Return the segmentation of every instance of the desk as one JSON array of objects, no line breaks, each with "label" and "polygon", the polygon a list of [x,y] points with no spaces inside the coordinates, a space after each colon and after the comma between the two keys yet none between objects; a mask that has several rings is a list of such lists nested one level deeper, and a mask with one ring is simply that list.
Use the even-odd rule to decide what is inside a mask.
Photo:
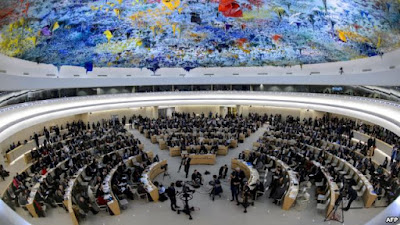
[{"label": "desk", "polygon": [[150,139],[152,144],[156,144],[158,142],[157,137],[156,135],[152,135]]},{"label": "desk", "polygon": [[47,176],[52,174],[55,170],[57,168],[61,167],[61,165],[63,165],[70,159],[66,159],[58,163],[55,168],[49,169],[49,170],[46,174],[41,176],[38,183],[37,183],[30,189],[30,193],[28,197],[26,207],[32,216],[33,217],[38,217],[38,216],[34,207],[34,202],[37,192],[39,189],[41,185],[41,182],[43,182],[43,180],[47,178]]},{"label": "desk", "polygon": [[[393,147],[393,146],[381,140],[376,138],[376,147],[380,150],[381,150],[390,157],[388,158],[390,159],[391,154]],[[371,138],[375,138],[368,135],[355,130],[353,130],[354,138],[362,141],[363,142],[367,143],[368,139]]]},{"label": "desk", "polygon": [[120,215],[121,213],[118,200],[114,194],[113,195],[112,184],[112,179],[115,173],[119,167],[120,165],[121,167],[122,163],[119,163],[118,165],[114,167],[106,177],[104,180],[103,184],[104,192],[106,193],[110,193],[111,197],[112,200],[108,200],[110,198],[107,196],[105,196],[104,199],[107,199],[107,203],[108,206],[115,216],[116,215]]},{"label": "desk", "polygon": [[154,180],[154,178],[164,171],[161,167],[167,164],[167,160],[164,160],[160,162],[156,162],[152,164],[143,172],[141,181],[144,185],[145,188],[152,198],[154,202],[157,202],[159,198],[158,188],[154,185],[152,181]]},{"label": "desk", "polygon": [[168,147],[166,143],[166,141],[160,139],[158,142],[159,144],[160,149],[163,150],[168,149]]},{"label": "desk", "polygon": [[[351,164],[347,161],[332,154],[328,152],[326,152],[325,160],[329,158],[327,157],[333,157],[332,161],[333,160],[337,160],[342,163],[344,164],[344,168],[348,168],[354,172],[355,176],[357,176],[358,180],[362,180],[364,186],[365,184],[366,188],[366,189],[363,195],[364,206],[367,208],[371,207],[377,196],[372,185],[366,176],[363,174]],[[315,150],[320,151],[322,150],[314,146],[307,145],[307,146]],[[325,143],[329,144],[329,141]]]},{"label": "desk", "polygon": [[333,180],[334,180],[332,176],[326,171],[325,167],[320,164],[319,162],[313,161],[313,164],[319,168],[325,177],[329,186],[330,194],[330,201],[328,206],[327,207],[326,212],[326,216],[328,216],[332,211],[334,209],[335,203],[339,195],[339,189],[337,185]]},{"label": "desk", "polygon": [[245,135],[242,133],[240,133],[239,136],[239,142],[243,143],[245,139]]},{"label": "desk", "polygon": [[251,185],[255,184],[259,179],[259,175],[258,171],[246,162],[242,160],[236,158],[232,158],[234,159],[231,159],[231,166],[232,170],[236,169],[238,167],[242,170],[243,170],[248,180],[248,184],[251,189],[252,189],[255,187]]},{"label": "desk", "polygon": [[228,146],[220,145],[218,145],[217,155],[224,155],[224,156],[228,154]]},{"label": "desk", "polygon": [[229,146],[230,148],[234,148],[238,147],[238,141],[235,139],[231,139],[230,145]]},{"label": "desk", "polygon": [[[23,144],[12,150],[6,154],[6,156],[8,163],[10,163],[22,155],[37,147],[35,142],[33,138],[32,140],[30,140],[25,144]],[[44,139],[45,141],[45,136],[43,135],[41,136],[39,136],[39,144],[43,144]],[[60,130],[60,136],[65,135],[63,134],[68,133],[68,130],[67,129],[62,129],[64,130]],[[50,133],[50,135],[51,138],[55,136],[55,132]],[[30,162],[26,163],[27,164]]]},{"label": "desk", "polygon": [[288,189],[284,198],[282,205],[282,209],[287,210],[289,210],[294,203],[297,197],[299,190],[299,182],[297,177],[297,173],[290,168],[287,164],[273,156],[266,156],[268,157],[275,161],[277,166],[280,166],[285,172],[289,178],[290,182],[289,183]]},{"label": "desk", "polygon": [[214,165],[216,162],[216,155],[214,154],[189,154],[188,157],[192,159],[191,160],[190,164],[193,165]]},{"label": "desk", "polygon": [[86,166],[82,167],[84,168],[79,169],[77,173],[75,174],[74,178],[69,180],[67,189],[66,190],[64,197],[64,205],[67,207],[69,215],[70,215],[72,222],[73,225],[79,225],[79,223],[76,215],[75,214],[74,208],[72,200],[72,193],[73,189],[76,185],[78,180],[78,177],[80,177],[85,169],[86,169]]},{"label": "desk", "polygon": [[349,167],[349,169],[354,171],[354,173],[358,178],[358,180],[361,180],[365,186],[367,188],[366,189],[363,195],[364,206],[367,208],[371,207],[373,203],[377,197],[377,195],[374,191],[374,187],[373,186],[368,179],[368,178],[352,165],[350,163],[343,159],[336,156],[333,157],[335,157],[343,163],[345,167]]},{"label": "desk", "polygon": [[179,146],[174,146],[176,147],[169,147],[169,152],[171,157],[179,156],[181,155],[181,151]]}]

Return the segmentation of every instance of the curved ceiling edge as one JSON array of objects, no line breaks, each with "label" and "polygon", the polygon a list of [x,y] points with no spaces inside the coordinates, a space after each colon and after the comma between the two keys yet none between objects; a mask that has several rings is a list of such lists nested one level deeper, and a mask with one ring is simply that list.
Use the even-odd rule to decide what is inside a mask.
[{"label": "curved ceiling edge", "polygon": [[318,94],[278,93],[229,92],[165,92],[163,93],[139,94],[109,95],[99,96],[79,97],[33,102],[35,103],[22,104],[2,109],[0,116],[0,142],[17,132],[28,127],[50,120],[77,114],[98,111],[122,108],[150,106],[187,105],[251,105],[270,106],[292,108],[304,108],[340,114],[368,121],[375,124],[378,124],[400,135],[400,109],[399,105],[384,101],[362,98],[342,96],[334,96]]}]

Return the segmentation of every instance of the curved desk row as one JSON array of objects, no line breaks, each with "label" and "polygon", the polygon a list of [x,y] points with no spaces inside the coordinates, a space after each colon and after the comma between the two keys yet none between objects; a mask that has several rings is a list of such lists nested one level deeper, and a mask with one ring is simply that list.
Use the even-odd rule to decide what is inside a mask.
[{"label": "curved desk row", "polygon": [[319,163],[315,161],[312,161],[312,163],[320,169],[324,176],[329,186],[329,193],[330,191],[329,199],[329,203],[326,209],[326,216],[330,216],[329,215],[332,211],[333,210],[337,199],[339,195],[339,189],[337,185],[334,181],[334,179],[330,174],[328,171],[327,172],[324,166],[323,166]]},{"label": "curved desk row", "polygon": [[[66,190],[64,197],[64,202],[63,202],[67,209],[70,215],[73,225],[78,225],[79,223],[76,214],[77,209],[74,205],[72,201],[72,192],[74,188],[79,181],[81,176],[82,176],[84,171],[87,166],[82,167],[75,175],[73,179],[70,179],[68,183],[68,187]],[[112,169],[103,182],[106,186],[108,185],[110,195],[112,196],[111,201],[108,201],[107,204],[110,209],[115,215],[119,215],[121,213],[118,200],[115,196],[112,191],[111,184],[112,178],[115,172],[122,163],[120,163]],[[133,166],[134,161],[141,162],[141,154],[127,158],[124,162],[127,166]],[[125,148],[124,149],[116,150],[101,156],[100,161],[104,158],[105,155],[120,154]],[[145,152],[150,157],[154,156],[152,152]],[[106,192],[106,190],[103,191]],[[107,199],[109,198],[104,198]]]},{"label": "curved desk row", "polygon": [[232,158],[234,159],[231,159],[231,166],[232,170],[239,168],[245,173],[246,177],[248,180],[248,185],[251,186],[254,184],[256,184],[257,180],[259,180],[259,175],[258,171],[246,162],[242,160],[236,158]]},{"label": "curved desk row", "polygon": [[[12,162],[22,155],[36,148],[36,143],[34,139],[30,139],[26,144],[23,144],[10,151],[7,154],[6,152],[6,156],[8,163],[11,163]],[[39,137],[39,144],[42,144],[46,138],[45,137],[44,135],[40,136]],[[67,133],[68,133],[68,129],[64,129],[59,131],[61,136]],[[55,132],[51,132],[50,134],[50,138],[55,136]]]},{"label": "curved desk row", "polygon": [[143,183],[146,190],[150,195],[154,202],[157,202],[159,198],[159,194],[158,189],[153,183],[152,181],[161,173],[165,171],[165,170],[161,168],[167,164],[167,160],[162,160],[164,161],[156,162],[147,167],[145,171],[144,171],[142,175],[141,182]]},{"label": "curved desk row", "polygon": [[286,192],[282,206],[282,209],[287,210],[289,210],[294,203],[297,197],[299,190],[299,182],[297,177],[297,173],[291,169],[288,165],[279,159],[275,158],[277,157],[267,155],[270,159],[274,160],[276,164],[276,166],[280,166],[286,174],[290,180],[287,192]]},{"label": "curved desk row", "polygon": [[78,219],[75,213],[78,211],[77,207],[74,206],[72,200],[72,193],[74,188],[77,184],[79,179],[77,178],[81,177],[86,168],[86,166],[85,166],[78,170],[79,171],[75,174],[74,178],[69,180],[67,189],[66,189],[64,197],[64,202],[63,202],[66,207],[71,218],[72,224],[75,225],[79,225]]},{"label": "curved desk row", "polygon": [[[32,160],[32,156],[31,152],[33,151],[36,151],[37,148],[33,148],[33,149],[29,151],[24,154],[24,160],[26,164],[27,164],[31,163],[33,159]],[[65,145],[67,141],[73,140],[75,137],[74,138],[71,134],[68,138],[52,144],[56,144],[61,143],[64,145]],[[106,138],[107,134],[111,132],[112,130],[113,129],[109,129],[103,136],[96,138],[96,140],[104,140],[102,139]],[[120,132],[116,135],[118,136],[124,134]],[[103,146],[109,143],[105,143],[101,145]],[[63,149],[59,150],[57,151],[63,151],[61,150]],[[93,138],[92,140],[94,140]],[[111,144],[113,144],[112,142]]]},{"label": "curved desk row", "polygon": [[[343,159],[328,152],[326,152],[325,160],[326,159],[330,159],[330,163],[335,163],[340,164],[338,163],[344,164],[343,167],[345,170],[346,168],[350,171],[353,171],[353,177],[356,181],[357,182],[361,180],[366,189],[363,195],[364,206],[367,208],[371,207],[373,203],[377,197],[377,195],[374,190],[373,186],[368,179],[368,178],[352,165],[350,163]],[[307,145],[311,150],[314,150],[314,155],[318,155],[320,150],[322,149],[313,146]]]},{"label": "curved desk row", "polygon": [[[381,150],[390,157],[392,152],[393,146],[379,139],[376,138],[375,137],[376,143],[376,147]],[[363,142],[367,143],[368,139],[372,138],[373,140],[374,138],[374,137],[371,136],[360,132],[360,131],[353,130],[354,138],[355,139],[359,140]]]}]

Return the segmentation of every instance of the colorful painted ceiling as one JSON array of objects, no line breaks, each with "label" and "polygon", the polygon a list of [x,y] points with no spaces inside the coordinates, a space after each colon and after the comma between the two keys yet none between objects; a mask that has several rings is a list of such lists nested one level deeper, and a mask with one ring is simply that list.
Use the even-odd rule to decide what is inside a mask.
[{"label": "colorful painted ceiling", "polygon": [[179,67],[188,70],[198,67],[239,67],[273,65],[278,66],[286,66],[341,61],[379,55],[400,47],[400,0],[107,0],[0,0],[0,52],[6,55],[36,62],[52,64],[59,66],[65,65],[84,66],[89,70],[93,67],[126,67],[147,68],[154,71],[163,67]]}]

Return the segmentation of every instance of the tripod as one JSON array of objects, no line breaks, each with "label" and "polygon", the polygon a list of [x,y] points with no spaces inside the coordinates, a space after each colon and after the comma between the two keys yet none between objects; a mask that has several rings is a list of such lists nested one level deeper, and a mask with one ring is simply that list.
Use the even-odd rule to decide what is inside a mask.
[{"label": "tripod", "polygon": [[190,207],[188,202],[193,199],[193,195],[191,193],[195,192],[191,190],[184,184],[182,188],[182,192],[179,197],[184,203],[184,206],[182,210],[178,209],[177,212],[177,214],[180,214],[182,212],[188,215],[189,216],[189,220],[192,220],[191,212],[194,211],[194,207]]},{"label": "tripod", "polygon": [[249,187],[245,187],[245,188],[242,193],[242,202],[240,203],[244,208],[244,213],[247,213],[247,209],[250,205],[254,206],[254,202],[249,201],[249,200],[251,197],[250,189]]},{"label": "tripod", "polygon": [[[344,217],[343,204],[343,200],[340,195],[339,197],[335,203],[335,205],[334,207],[329,213],[324,220],[324,222],[332,220],[337,221],[341,223],[344,223]],[[339,208],[340,206],[341,214],[341,219],[335,216],[337,211]]]}]

